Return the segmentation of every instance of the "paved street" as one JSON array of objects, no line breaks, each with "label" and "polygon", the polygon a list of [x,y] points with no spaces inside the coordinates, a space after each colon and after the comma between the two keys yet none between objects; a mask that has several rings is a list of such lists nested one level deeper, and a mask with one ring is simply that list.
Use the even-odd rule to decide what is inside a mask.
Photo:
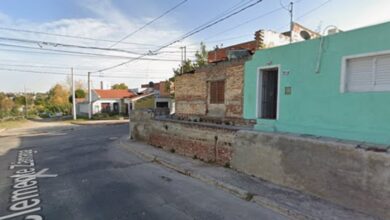
[{"label": "paved street", "polygon": [[[32,130],[24,133],[4,134],[0,139],[0,176],[0,219],[26,219],[41,219],[70,219],[95,220],[120,219],[268,219],[277,220],[286,218],[270,210],[240,199],[226,192],[153,163],[147,162],[133,155],[118,145],[118,138],[126,134],[128,125],[96,125],[94,126],[78,126],[52,127],[48,129]],[[26,191],[16,191],[21,188]]]}]

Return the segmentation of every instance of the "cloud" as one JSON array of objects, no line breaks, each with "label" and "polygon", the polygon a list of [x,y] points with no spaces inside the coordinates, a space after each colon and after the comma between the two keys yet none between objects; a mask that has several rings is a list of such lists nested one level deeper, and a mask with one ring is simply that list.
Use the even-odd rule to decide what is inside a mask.
[{"label": "cloud", "polygon": [[[0,26],[54,33],[58,34],[79,36],[92,38],[117,40],[144,24],[145,20],[150,18],[133,19],[126,16],[108,0],[98,1],[93,0],[81,3],[78,7],[82,7],[95,15],[90,17],[73,19],[62,19],[40,23],[19,20],[12,18],[5,14],[0,13]],[[5,63],[8,64],[57,65],[68,67],[88,67],[92,71],[120,63],[128,59],[114,59],[95,57],[87,57],[56,55],[48,55],[32,53],[18,53],[4,50],[2,49],[20,50],[20,49],[0,47],[0,65]],[[125,82],[131,87],[137,87],[141,84],[153,80],[161,80],[166,79],[172,75],[172,68],[177,66],[180,62],[137,61],[118,68],[101,74],[105,76],[113,75],[141,77],[144,79],[107,79],[112,82]],[[56,82],[65,80],[65,76],[56,76],[22,73],[13,73],[0,70],[2,78],[0,85],[1,90],[10,91],[22,91],[24,83],[30,86],[28,87],[35,91],[46,91]],[[167,19],[159,21],[160,23],[152,28],[146,28],[127,41],[147,44],[160,45],[167,43],[183,33],[175,27],[176,26]],[[1,34],[8,37],[58,42],[72,44],[106,47],[113,43],[108,42],[94,41],[36,34],[30,33],[10,32],[0,31]],[[146,52],[155,48],[151,46],[140,45],[120,44],[118,47],[139,52]],[[77,51],[101,53],[112,55],[130,56],[129,54],[86,50],[77,49]],[[180,59],[180,53],[174,54],[154,56],[151,58]],[[33,67],[34,70],[43,71],[69,72],[69,70],[46,69]],[[73,50],[67,48],[44,46],[44,48],[54,49]],[[79,74],[86,74],[87,70],[75,70]],[[178,46],[166,50],[179,51]],[[99,79],[94,78],[94,85],[97,86]],[[15,42],[3,41],[0,43],[15,44]],[[38,48],[38,45],[28,44],[24,44],[27,46],[33,46]],[[194,44],[189,39],[185,43]],[[27,68],[17,67],[21,69]]]}]

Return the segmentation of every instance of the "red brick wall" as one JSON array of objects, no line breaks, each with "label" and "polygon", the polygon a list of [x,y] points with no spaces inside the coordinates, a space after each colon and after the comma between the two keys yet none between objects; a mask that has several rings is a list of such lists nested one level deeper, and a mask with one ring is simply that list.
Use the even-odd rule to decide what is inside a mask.
[{"label": "red brick wall", "polygon": [[224,129],[205,127],[197,125],[177,122],[159,121],[153,120],[152,130],[150,128],[149,143],[154,146],[160,147],[168,151],[173,151],[178,154],[199,159],[208,162],[214,162],[221,165],[229,165],[232,157],[232,143],[235,131]]}]

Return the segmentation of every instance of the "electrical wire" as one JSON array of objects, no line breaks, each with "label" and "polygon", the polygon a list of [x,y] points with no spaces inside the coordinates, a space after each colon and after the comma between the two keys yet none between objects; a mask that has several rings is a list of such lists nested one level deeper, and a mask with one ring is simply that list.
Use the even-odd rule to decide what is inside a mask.
[{"label": "electrical wire", "polygon": [[127,35],[122,38],[118,41],[111,45],[110,48],[112,48],[114,47],[126,39],[132,36],[140,31],[153,23],[171,12],[180,6],[188,1],[189,0],[183,0],[173,7],[163,13],[157,17],[150,21],[145,24]]},{"label": "electrical wire", "polygon": [[[68,70],[72,68],[75,70],[89,70],[96,67],[89,66],[91,67],[79,66],[73,67],[69,66],[53,65],[32,64],[26,64],[24,61],[23,64],[18,63],[20,64],[1,63],[4,62],[14,62],[16,61],[6,60],[0,60],[0,66],[22,67],[36,68],[43,69],[60,69],[64,70],[64,69]],[[128,74],[128,73],[133,71],[138,72],[144,71],[146,70],[144,69],[138,69],[140,70],[132,69],[134,70],[123,72],[124,71],[106,72],[104,73],[111,74],[116,74],[121,73]],[[159,70],[155,69],[154,68],[153,73],[157,73],[166,72],[166,70]],[[148,69],[145,71],[150,72],[152,70]]]},{"label": "electrical wire", "polygon": [[[65,53],[69,55],[72,54],[76,55],[89,56],[94,56],[112,58],[128,59],[132,59],[135,57],[124,56],[114,55],[100,54],[96,53],[92,53],[76,51],[71,51],[54,49],[42,48],[38,48],[26,46],[10,44],[6,44],[0,43],[0,46],[9,47],[23,48],[25,49],[40,50],[54,52],[60,52],[61,54]],[[168,59],[148,58],[141,58],[138,60],[145,60],[158,61],[175,62],[179,62],[180,60],[172,59]],[[56,53],[48,53],[51,54],[58,54]],[[4,50],[5,49],[0,49],[0,50]],[[18,52],[22,52],[24,51],[20,51]]]},{"label": "electrical wire", "polygon": [[[193,35],[213,26],[233,16],[246,10],[247,9],[253,7],[263,1],[261,0],[257,0],[257,1],[240,9],[229,14],[205,26],[200,29],[195,28],[195,30],[189,32],[183,36],[167,44],[160,47],[151,53],[155,53],[163,49],[183,40]],[[149,52],[148,54],[144,54],[137,57],[121,63],[102,69],[92,72],[90,73],[95,73],[104,71],[116,68],[142,58],[150,54]]]},{"label": "electrical wire", "polygon": [[[251,19],[249,19],[237,25],[230,28],[224,30],[210,37],[203,39],[206,41],[207,39],[211,39],[215,37],[225,33],[236,29],[242,27],[242,26],[257,20],[261,18],[263,18],[279,11],[283,9],[284,8],[280,7],[275,9],[258,16],[255,17]],[[244,36],[249,36],[247,35],[246,35]]]},{"label": "electrical wire", "polygon": [[31,43],[36,44],[40,47],[44,46],[42,45],[47,45],[57,47],[59,46],[66,47],[76,48],[85,49],[101,50],[108,51],[121,52],[126,53],[140,55],[140,53],[135,52],[121,49],[109,48],[100,47],[86,46],[70,44],[66,44],[54,42],[44,41],[33,40],[16,38],[12,38],[0,37],[0,40],[11,41],[27,43]]},{"label": "electrical wire", "polygon": [[[307,11],[296,18],[295,20],[300,20],[300,19],[305,17],[314,12],[325,6],[327,4],[331,2],[333,0],[328,0],[315,7]],[[280,30],[288,26],[286,25],[281,27],[280,27],[276,30]],[[289,23],[288,27],[290,25]]]},{"label": "electrical wire", "polygon": [[[75,39],[88,40],[93,41],[113,43],[118,42],[114,40],[109,40],[101,39],[86,37],[70,35],[60,34],[51,33],[39,31],[28,30],[24,29],[20,29],[5,27],[0,27],[0,30],[10,31],[15,32],[28,33],[45,35],[52,36],[70,38]],[[157,46],[159,45],[141,43],[129,42],[120,42],[120,44],[134,45],[143,46]]]},{"label": "electrical wire", "polygon": [[306,12],[297,18],[296,20],[298,20],[308,15],[321,8],[332,1],[333,0],[328,0],[326,1],[314,8],[313,8],[310,10]]},{"label": "electrical wire", "polygon": [[[67,76],[72,74],[70,73],[59,72],[43,71],[39,71],[20,69],[4,68],[0,68],[0,70],[12,72],[29,73],[39,74],[56,75],[63,75]],[[113,75],[107,76],[99,75],[95,75],[90,77],[101,78],[116,78],[127,79],[125,78],[132,79],[147,79],[146,77],[124,76],[111,76]],[[87,75],[85,74],[75,74],[73,75],[78,76],[87,77]],[[155,79],[159,79],[163,77],[155,77]]]}]

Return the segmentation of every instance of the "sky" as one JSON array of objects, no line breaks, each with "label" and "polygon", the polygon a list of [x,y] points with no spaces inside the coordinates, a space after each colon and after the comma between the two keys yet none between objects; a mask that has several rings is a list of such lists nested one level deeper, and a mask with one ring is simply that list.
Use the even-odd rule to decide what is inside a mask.
[{"label": "sky", "polygon": [[[98,88],[100,80],[113,83],[125,83],[131,88],[136,88],[150,81],[156,82],[167,79],[173,75],[172,69],[179,65],[181,57],[180,47],[187,46],[187,58],[194,59],[194,53],[199,47],[200,42],[204,42],[210,51],[216,46],[227,46],[237,43],[253,40],[255,31],[262,29],[283,32],[289,29],[289,12],[282,7],[289,4],[290,0],[264,0],[252,7],[192,36],[163,49],[157,54],[146,56],[147,60],[137,60],[113,69],[100,72],[96,71],[121,63],[175,41],[188,32],[201,25],[212,20],[235,7],[257,0],[188,0],[177,8],[113,47],[127,52],[90,49],[93,47],[108,48],[121,39],[159,16],[184,0],[29,0],[2,0],[0,4],[0,91],[9,92],[43,92],[47,91],[56,83],[65,83],[72,66],[77,80],[87,81],[87,72],[92,72],[92,88]],[[390,21],[390,0],[294,0],[294,21],[321,33],[332,24],[344,31]],[[53,34],[57,34],[56,36],[39,33],[12,31],[8,29],[27,30]],[[81,46],[90,48],[66,47],[62,44]],[[77,36],[73,37],[57,36],[58,35]],[[48,42],[56,44],[44,44]]]}]

